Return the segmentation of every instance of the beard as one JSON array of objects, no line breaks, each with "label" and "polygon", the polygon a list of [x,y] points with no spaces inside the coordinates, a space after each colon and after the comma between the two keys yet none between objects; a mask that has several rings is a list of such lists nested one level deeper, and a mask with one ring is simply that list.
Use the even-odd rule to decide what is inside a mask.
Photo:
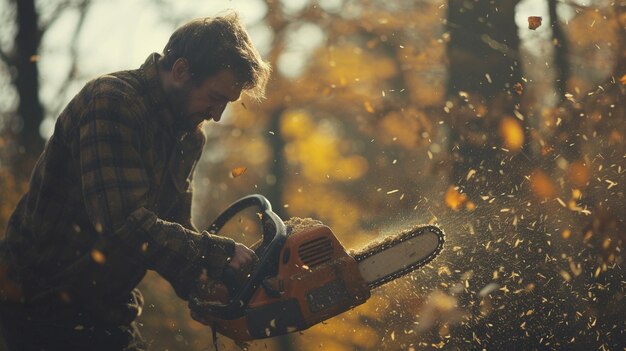
[{"label": "beard", "polygon": [[172,111],[175,119],[174,128],[177,130],[192,131],[199,127],[205,119],[206,115],[198,112],[192,112],[188,110],[189,102],[189,94],[192,88],[190,81],[185,85],[182,88],[173,90],[168,93]]}]

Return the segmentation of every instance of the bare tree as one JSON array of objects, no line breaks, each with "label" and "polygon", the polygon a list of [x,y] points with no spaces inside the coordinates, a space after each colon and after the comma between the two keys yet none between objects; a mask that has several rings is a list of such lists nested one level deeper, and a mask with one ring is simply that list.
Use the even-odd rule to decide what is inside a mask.
[{"label": "bare tree", "polygon": [[[478,187],[472,186],[465,187],[465,179],[469,170],[478,170],[482,176],[483,185],[492,186],[499,185],[504,179],[498,176],[504,165],[511,162],[502,162],[511,155],[501,152],[502,142],[497,132],[502,118],[508,116],[513,116],[519,102],[519,97],[514,88],[521,89],[521,68],[518,49],[519,39],[514,19],[517,0],[497,1],[474,1],[451,0],[448,4],[448,16],[447,23],[450,35],[448,46],[449,72],[447,94],[454,107],[451,113],[450,150],[454,157],[452,180],[469,192]],[[509,179],[514,185],[515,179]]]},{"label": "bare tree", "polygon": [[570,69],[569,68],[569,63],[567,58],[569,46],[568,44],[566,35],[561,25],[557,11],[557,0],[549,0],[548,5],[550,20],[550,25],[552,30],[552,34],[554,49],[554,68],[556,71],[556,90],[561,101],[562,101],[567,89],[567,82],[569,78]]},{"label": "bare tree", "polygon": [[[35,0],[10,0],[10,4],[15,14],[14,24],[17,29],[11,48],[0,47],[0,58],[10,71],[14,72],[11,77],[11,82],[15,89],[19,99],[15,121],[16,127],[15,141],[21,151],[13,156],[17,172],[24,173],[29,172],[34,161],[43,148],[45,142],[39,133],[39,127],[45,116],[45,109],[39,97],[40,84],[39,79],[38,61],[42,38],[44,34],[63,12],[69,9],[78,9],[80,13],[80,19],[76,28],[76,34],[80,31],[91,0],[66,0],[46,4],[39,9]],[[75,70],[71,70],[68,80],[72,77]],[[71,55],[76,55],[75,45]],[[78,35],[74,35],[75,42]],[[73,59],[74,65],[77,60]]]}]

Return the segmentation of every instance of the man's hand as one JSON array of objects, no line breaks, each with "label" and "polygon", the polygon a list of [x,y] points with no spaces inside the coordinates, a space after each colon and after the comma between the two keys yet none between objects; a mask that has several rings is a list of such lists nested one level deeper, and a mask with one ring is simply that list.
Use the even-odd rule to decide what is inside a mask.
[{"label": "man's hand", "polygon": [[236,243],[234,253],[225,269],[225,273],[222,277],[224,282],[232,289],[236,289],[244,283],[249,277],[253,269],[254,265],[258,262],[258,258],[254,252],[246,246],[240,243]]},{"label": "man's hand", "polygon": [[230,302],[228,288],[220,281],[211,280],[199,283],[189,296],[189,301],[188,305],[190,310],[191,316],[194,320],[206,325],[211,325],[211,320],[209,317],[207,310],[214,306],[224,306]]},{"label": "man's hand", "polygon": [[234,253],[227,265],[236,271],[239,272],[247,270],[251,270],[252,264],[256,262],[258,259],[253,251],[246,246],[240,243],[236,243]]},{"label": "man's hand", "polygon": [[[228,289],[224,282],[207,280],[205,276],[205,279],[201,279],[200,282],[190,297],[189,305],[192,318],[197,321],[204,324],[209,325],[210,321],[206,316],[203,307],[214,305],[226,305],[230,300]],[[240,243],[236,243],[234,252],[225,269],[232,270],[235,275],[234,279],[240,282],[244,282],[248,277],[258,259],[255,253],[251,249]]]}]

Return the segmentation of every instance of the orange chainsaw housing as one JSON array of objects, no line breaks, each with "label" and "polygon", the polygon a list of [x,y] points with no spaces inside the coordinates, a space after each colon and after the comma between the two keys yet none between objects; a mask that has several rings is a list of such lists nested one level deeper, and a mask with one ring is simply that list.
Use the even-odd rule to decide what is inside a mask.
[{"label": "orange chainsaw housing", "polygon": [[266,278],[253,294],[243,316],[232,320],[227,320],[209,316],[216,331],[232,339],[242,341],[272,337],[296,331],[303,330],[363,303],[370,297],[370,290],[360,273],[357,262],[350,256],[328,226],[318,225],[293,234],[286,239],[278,260],[279,265],[276,276]]}]

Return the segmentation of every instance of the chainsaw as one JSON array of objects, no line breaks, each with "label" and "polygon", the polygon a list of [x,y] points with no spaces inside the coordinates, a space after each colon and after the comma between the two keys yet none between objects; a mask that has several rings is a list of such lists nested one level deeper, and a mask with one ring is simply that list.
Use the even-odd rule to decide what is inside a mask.
[{"label": "chainsaw", "polygon": [[348,253],[330,228],[315,220],[286,221],[287,225],[272,210],[270,202],[262,195],[254,194],[239,199],[222,212],[209,227],[208,231],[215,234],[235,215],[250,207],[257,207],[263,233],[262,243],[254,249],[259,259],[248,278],[243,282],[238,281],[233,272],[226,270],[223,279],[230,292],[230,302],[226,304],[202,304],[202,312],[210,322],[214,333],[219,333],[237,341],[246,341],[278,336],[305,329],[364,303],[371,295],[371,290],[407,274],[432,261],[443,250],[444,232],[435,225],[417,226],[370,245],[360,251]]}]

